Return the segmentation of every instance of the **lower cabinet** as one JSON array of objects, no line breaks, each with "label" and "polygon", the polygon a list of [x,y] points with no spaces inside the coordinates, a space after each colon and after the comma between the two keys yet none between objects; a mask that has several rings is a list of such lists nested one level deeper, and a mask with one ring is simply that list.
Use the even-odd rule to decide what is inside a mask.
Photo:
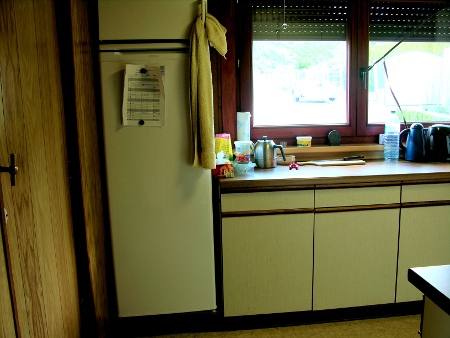
[{"label": "lower cabinet", "polygon": [[344,308],[422,300],[422,295],[407,279],[408,268],[424,266],[450,264],[450,183],[366,187],[288,191],[222,194],[222,225],[223,295],[225,316],[233,316]]},{"label": "lower cabinet", "polygon": [[398,233],[399,209],[381,209],[362,211],[321,213],[315,215],[314,250],[314,267],[313,310],[331,309],[390,303],[394,303],[395,299],[396,269]]},{"label": "lower cabinet", "polygon": [[290,214],[259,216],[231,217],[222,219],[223,280],[224,310],[224,316],[233,316],[301,311],[312,310],[313,256],[313,228],[314,214],[309,212],[304,214]]},{"label": "lower cabinet", "polygon": [[407,280],[407,272],[408,268],[440,265],[446,265],[450,264],[450,205],[442,206],[430,206],[407,208],[403,208],[401,214],[399,249],[398,261],[397,302],[413,301],[422,299],[422,293]]}]

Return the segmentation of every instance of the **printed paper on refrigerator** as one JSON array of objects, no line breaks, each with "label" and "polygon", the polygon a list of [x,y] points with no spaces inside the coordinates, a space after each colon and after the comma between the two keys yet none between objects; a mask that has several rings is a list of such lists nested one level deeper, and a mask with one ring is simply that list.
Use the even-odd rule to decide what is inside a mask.
[{"label": "printed paper on refrigerator", "polygon": [[164,66],[157,66],[137,65],[127,64],[125,71],[124,91],[123,100],[122,119],[123,125],[163,127],[165,123],[165,104],[164,81]]}]

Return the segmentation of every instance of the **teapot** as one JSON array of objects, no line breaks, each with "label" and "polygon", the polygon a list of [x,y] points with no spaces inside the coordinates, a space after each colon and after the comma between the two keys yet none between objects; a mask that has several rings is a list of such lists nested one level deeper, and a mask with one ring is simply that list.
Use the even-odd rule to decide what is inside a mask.
[{"label": "teapot", "polygon": [[[400,140],[400,148],[405,151],[404,155],[404,159],[410,161],[419,162],[423,162],[427,160],[429,143],[428,133],[428,129],[423,127],[422,123],[413,123],[410,128],[405,129],[401,132],[399,136]],[[404,135],[407,135],[406,144],[405,146],[401,140]]]},{"label": "teapot", "polygon": [[254,157],[256,165],[260,168],[275,168],[277,165],[277,159],[276,148],[280,149],[284,161],[286,160],[284,152],[283,146],[277,145],[271,140],[267,140],[267,136],[263,136],[263,139],[256,142],[254,146]]}]

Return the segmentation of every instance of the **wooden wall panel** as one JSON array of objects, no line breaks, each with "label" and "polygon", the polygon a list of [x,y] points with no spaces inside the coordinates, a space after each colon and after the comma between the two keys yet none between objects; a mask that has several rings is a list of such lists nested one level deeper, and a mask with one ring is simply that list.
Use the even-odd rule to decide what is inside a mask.
[{"label": "wooden wall panel", "polygon": [[[236,96],[237,90],[236,76],[230,76],[230,74],[235,74],[237,65],[235,39],[235,29],[234,2],[226,1],[217,1],[210,4],[209,10],[227,30],[226,36],[227,42],[227,49],[226,58],[219,56],[214,56],[211,58],[216,60],[217,72],[214,77],[215,95],[214,99],[220,101],[216,103],[218,108],[216,111],[216,128],[216,133],[229,133],[233,141],[236,140],[236,124],[237,100]],[[231,116],[233,118],[227,118]]]},{"label": "wooden wall panel", "polygon": [[[107,248],[105,244],[107,235],[104,218],[102,192],[102,172],[100,160],[102,137],[97,120],[101,113],[97,111],[96,92],[95,84],[99,85],[95,76],[97,72],[97,50],[93,48],[97,29],[96,22],[96,2],[89,4],[88,0],[71,0],[72,38],[75,93],[75,107],[77,126],[80,173],[84,214],[84,219],[90,279],[97,329],[100,337],[105,331],[109,316],[107,289]],[[90,14],[95,20],[91,20]]]}]

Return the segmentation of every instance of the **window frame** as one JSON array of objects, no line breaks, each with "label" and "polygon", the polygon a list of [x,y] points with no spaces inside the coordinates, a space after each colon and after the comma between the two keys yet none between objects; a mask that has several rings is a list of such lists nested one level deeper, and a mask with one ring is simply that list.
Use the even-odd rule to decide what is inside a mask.
[{"label": "window frame", "polygon": [[[361,70],[366,69],[369,65],[369,22],[370,0],[360,0],[356,1],[349,1],[349,15],[347,43],[348,52],[347,69],[348,86],[347,91],[348,125],[293,126],[253,127],[253,121],[251,117],[251,140],[259,140],[263,136],[267,136],[271,139],[287,141],[289,145],[295,144],[295,136],[307,135],[313,137],[313,144],[327,144],[327,134],[332,130],[337,130],[342,136],[341,143],[378,143],[378,135],[384,132],[384,124],[368,124],[368,92],[365,88],[361,74]],[[252,39],[251,0],[241,0],[237,3],[230,5],[235,7],[233,32],[236,51],[236,105],[237,111],[246,111],[253,112],[252,91]],[[231,126],[236,120],[236,111],[222,111],[223,127]],[[384,0],[388,2],[405,2],[408,0]],[[407,2],[420,2],[423,0],[410,0]],[[235,136],[235,126],[230,133]],[[222,76],[231,76],[222,72]],[[432,2],[445,2],[437,0]]]},{"label": "window frame", "polygon": [[[358,107],[358,102],[362,104],[358,98],[358,88],[362,83],[359,76],[360,61],[357,49],[352,47],[357,41],[359,32],[357,28],[358,24],[358,20],[349,20],[348,24],[347,47],[347,69],[348,87],[346,100],[348,109],[347,112],[349,124],[345,125],[322,125],[313,126],[309,125],[294,127],[289,126],[283,127],[253,127],[253,120],[251,120],[251,138],[256,140],[266,136],[272,139],[280,139],[295,140],[295,136],[307,135],[313,137],[313,143],[326,141],[328,133],[332,130],[337,130],[341,135],[342,139],[349,143],[362,141],[358,139],[354,139],[357,129],[357,118],[356,114]],[[239,81],[240,85],[238,99],[240,105],[241,111],[248,111],[253,112],[252,87],[252,27],[251,16],[251,0],[241,0],[238,5],[238,9],[240,18],[237,22],[238,27],[237,31],[241,31],[248,34],[242,34],[236,37],[236,42],[238,46],[237,52],[239,63]],[[358,9],[358,1],[349,1],[349,16],[353,18]]]}]

